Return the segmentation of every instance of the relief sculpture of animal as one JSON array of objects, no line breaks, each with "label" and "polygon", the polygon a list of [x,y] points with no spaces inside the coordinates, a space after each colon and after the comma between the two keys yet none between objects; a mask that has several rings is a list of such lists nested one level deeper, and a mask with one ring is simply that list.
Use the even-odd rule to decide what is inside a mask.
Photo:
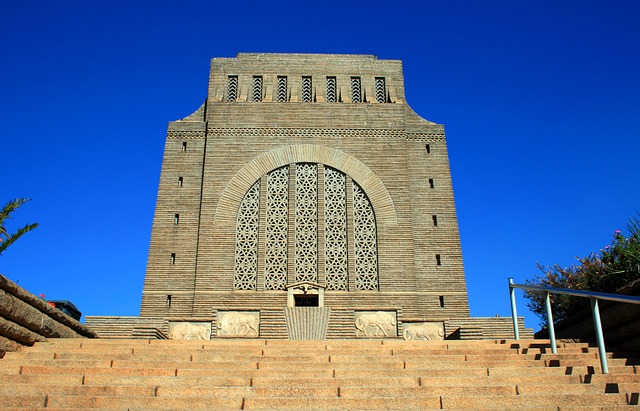
[{"label": "relief sculpture of animal", "polygon": [[420,339],[431,340],[439,340],[443,339],[444,335],[444,330],[442,326],[438,324],[420,323],[422,324],[412,324],[407,326],[403,333],[404,340]]},{"label": "relief sculpture of animal", "polygon": [[238,312],[228,312],[219,320],[217,327],[223,336],[259,336],[259,318],[255,315]]},{"label": "relief sculpture of animal", "polygon": [[397,323],[395,318],[392,314],[384,312],[374,312],[376,313],[362,314],[355,321],[356,333],[357,337],[363,334],[368,337],[375,336],[389,336],[389,332],[395,329]]},{"label": "relief sculpture of animal", "polygon": [[192,324],[187,322],[181,322],[183,323],[176,324],[171,330],[169,334],[169,339],[180,340],[210,340],[211,331],[207,326],[201,325]]}]

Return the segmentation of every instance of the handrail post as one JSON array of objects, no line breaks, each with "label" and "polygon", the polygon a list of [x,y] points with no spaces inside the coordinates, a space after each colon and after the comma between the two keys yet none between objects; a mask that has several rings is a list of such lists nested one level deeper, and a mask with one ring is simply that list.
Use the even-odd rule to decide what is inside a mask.
[{"label": "handrail post", "polygon": [[515,293],[515,288],[511,286],[515,283],[514,282],[513,278],[509,278],[509,285],[511,305],[512,317],[513,324],[514,330],[514,336],[515,340],[519,340],[519,331],[518,326],[517,313]]},{"label": "handrail post", "polygon": [[598,300],[602,300],[635,304],[640,305],[640,296],[632,296],[574,289],[542,286],[529,284],[515,284],[513,278],[509,278],[509,283],[515,340],[519,339],[518,323],[514,290],[517,288],[527,291],[533,292],[546,293],[545,298],[545,306],[547,313],[547,320],[549,335],[552,347],[552,352],[556,353],[555,335],[550,300],[550,293],[590,298],[594,325],[603,375],[608,373],[607,356],[603,334],[599,309]]},{"label": "handrail post", "polygon": [[601,365],[603,375],[604,374],[608,374],[608,366],[605,346],[602,329],[600,316],[598,302],[598,298],[590,297],[594,324]]},{"label": "handrail post", "polygon": [[551,348],[553,354],[557,354],[557,350],[556,343],[554,327],[552,312],[550,300],[550,293],[546,291],[545,296],[545,302],[547,318],[547,325],[549,336]]}]

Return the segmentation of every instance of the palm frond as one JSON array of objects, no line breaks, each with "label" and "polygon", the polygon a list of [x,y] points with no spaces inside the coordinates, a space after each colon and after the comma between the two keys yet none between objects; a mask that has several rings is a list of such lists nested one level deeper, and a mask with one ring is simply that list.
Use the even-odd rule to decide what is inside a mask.
[{"label": "palm frond", "polygon": [[8,202],[0,211],[0,255],[12,244],[19,238],[27,232],[32,230],[39,226],[37,223],[32,224],[28,224],[17,230],[14,234],[10,234],[5,227],[5,220],[10,219],[10,214],[26,202],[30,201],[30,199],[21,198],[17,198]]},{"label": "palm frond", "polygon": [[7,239],[0,243],[0,254],[14,242],[23,235],[28,232],[38,227],[38,222],[33,224],[28,224],[23,227],[19,229],[12,235],[7,238]]}]

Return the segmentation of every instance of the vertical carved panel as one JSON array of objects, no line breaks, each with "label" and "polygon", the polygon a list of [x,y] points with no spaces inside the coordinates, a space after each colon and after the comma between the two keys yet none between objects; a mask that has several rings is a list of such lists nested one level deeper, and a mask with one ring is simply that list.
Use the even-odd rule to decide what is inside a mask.
[{"label": "vertical carved panel", "polygon": [[262,100],[262,83],[263,77],[261,76],[254,76],[253,79],[253,85],[252,100],[255,102],[261,102]]},{"label": "vertical carved panel", "polygon": [[296,198],[295,221],[295,282],[306,281],[317,282],[317,170],[317,164],[296,164]]},{"label": "vertical carved panel", "polygon": [[237,98],[238,92],[238,76],[229,76],[228,79],[228,83],[227,98],[229,102],[235,102]]},{"label": "vertical carved panel", "polygon": [[311,102],[312,100],[312,77],[308,76],[304,76],[303,78],[302,76],[302,101],[305,102]]},{"label": "vertical carved panel", "polygon": [[375,80],[375,85],[376,101],[379,103],[385,103],[386,101],[386,91],[385,78],[383,77],[376,77]]},{"label": "vertical carved panel", "polygon": [[376,237],[376,225],[374,212],[370,202],[366,195],[360,186],[354,180],[353,185],[353,204],[354,226],[355,244],[354,242],[355,265],[356,278],[355,279],[357,290],[378,290],[377,238]]},{"label": "vertical carved panel", "polygon": [[361,84],[361,80],[360,77],[353,77],[352,76],[351,81],[352,102],[357,103],[362,102]]},{"label": "vertical carved panel", "polygon": [[287,95],[287,77],[285,76],[279,76],[277,79],[277,101],[280,102],[285,102],[288,100]]},{"label": "vertical carved panel", "polygon": [[328,77],[326,78],[327,82],[327,88],[326,101],[329,102],[337,102],[337,90],[336,77]]},{"label": "vertical carved panel", "polygon": [[260,181],[258,180],[247,192],[239,208],[236,220],[236,236],[235,259],[234,289],[239,290],[256,290],[257,264],[258,225],[259,211],[259,201]]},{"label": "vertical carved panel", "polygon": [[347,250],[346,209],[346,197],[345,184],[346,176],[342,173],[328,167],[325,170],[324,198],[325,206],[325,223],[324,227],[325,233],[325,274],[327,290],[348,290]]},{"label": "vertical carved panel", "polygon": [[270,172],[267,177],[267,197],[265,231],[266,229],[265,242],[265,289],[270,290],[284,290],[287,282],[287,249],[288,211],[288,167],[283,167]]}]

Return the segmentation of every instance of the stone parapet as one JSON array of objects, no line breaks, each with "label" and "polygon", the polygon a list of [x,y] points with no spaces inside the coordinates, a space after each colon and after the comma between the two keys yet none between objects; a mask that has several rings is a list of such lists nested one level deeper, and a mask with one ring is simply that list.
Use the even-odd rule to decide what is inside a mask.
[{"label": "stone parapet", "polygon": [[0,352],[15,351],[22,346],[32,346],[35,342],[44,341],[48,338],[97,338],[98,336],[93,330],[53,307],[49,306],[46,302],[30,293],[7,278],[0,274]]},{"label": "stone parapet", "polygon": [[[511,317],[469,317],[471,318],[451,319],[445,321],[446,338],[451,339],[472,340],[513,338],[513,323]],[[533,339],[533,329],[524,327],[524,318],[519,316],[518,321],[520,337],[524,339]]]},{"label": "stone parapet", "polygon": [[168,321],[162,318],[148,317],[144,318],[131,316],[87,316],[85,319],[86,324],[90,326],[101,338],[117,338],[148,339],[167,339],[169,332]]}]

